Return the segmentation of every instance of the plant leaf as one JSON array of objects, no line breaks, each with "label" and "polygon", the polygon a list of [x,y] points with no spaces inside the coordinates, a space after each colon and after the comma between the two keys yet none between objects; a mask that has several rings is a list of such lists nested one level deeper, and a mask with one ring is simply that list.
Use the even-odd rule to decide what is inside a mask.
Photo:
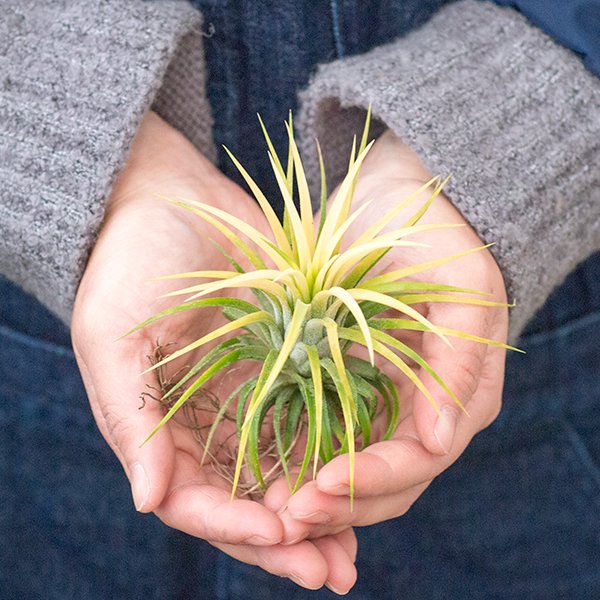
[{"label": "plant leaf", "polygon": [[367,290],[359,288],[348,290],[349,294],[357,300],[363,300],[377,303],[392,308],[409,316],[426,326],[442,340],[448,345],[452,347],[450,343],[440,329],[417,311],[406,304],[396,299],[380,293],[371,290]]},{"label": "plant leaf", "polygon": [[[240,474],[249,434],[249,426],[256,411],[266,396],[284,366],[287,359],[299,336],[302,324],[310,306],[298,300],[295,307],[283,344],[276,359],[269,366],[269,372],[264,377],[264,384],[260,378],[255,389],[247,410],[241,432],[232,488],[232,498],[234,497]],[[265,372],[263,367],[261,375]],[[267,360],[264,365],[267,366]]]},{"label": "plant leaf", "polygon": [[[246,170],[239,162],[227,147],[223,146],[232,161],[246,182],[260,206],[262,211],[266,218],[272,233],[277,243],[283,251],[291,255],[292,251],[289,245],[288,240],[281,224],[275,212],[260,188]],[[259,115],[259,119],[265,132],[264,125]],[[279,167],[281,168],[280,162]]]},{"label": "plant leaf", "polygon": [[264,311],[256,311],[232,322],[228,323],[205,335],[181,349],[155,364],[151,367],[142,372],[142,375],[156,369],[161,366],[175,359],[184,354],[237,329],[242,328],[251,323],[264,322],[272,322],[272,318],[270,314]]},{"label": "plant leaf", "polygon": [[323,423],[323,385],[321,372],[320,359],[316,346],[307,346],[306,349],[309,361],[311,371],[311,375],[314,388],[315,410],[315,443],[313,469],[313,478],[316,478],[316,474],[318,463],[322,433]]}]

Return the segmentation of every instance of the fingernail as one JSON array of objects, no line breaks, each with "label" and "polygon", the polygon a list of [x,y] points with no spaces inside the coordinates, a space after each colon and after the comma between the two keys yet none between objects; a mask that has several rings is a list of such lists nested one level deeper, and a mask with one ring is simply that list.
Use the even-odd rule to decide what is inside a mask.
[{"label": "fingernail", "polygon": [[306,521],[312,523],[326,523],[330,521],[332,516],[323,511],[319,510],[310,513],[306,513],[302,514],[298,513],[291,513],[291,517],[297,520]]},{"label": "fingernail", "polygon": [[323,491],[337,495],[349,494],[351,488],[347,484],[342,483],[332,486],[328,487],[321,491]]},{"label": "fingernail", "polygon": [[148,477],[142,463],[135,463],[131,468],[131,476],[132,480],[131,483],[133,499],[137,511],[141,511],[146,503],[150,492],[150,487]]},{"label": "fingernail", "polygon": [[273,545],[279,542],[275,540],[266,538],[262,536],[258,535],[252,535],[244,540],[244,543],[252,545],[264,546]]},{"label": "fingernail", "polygon": [[307,534],[305,533],[300,535],[289,540],[285,540],[285,538],[281,543],[281,545],[285,546],[289,546],[294,545],[305,539]]},{"label": "fingernail", "polygon": [[326,582],[325,586],[333,592],[338,595],[346,595],[349,591],[349,589],[344,590],[336,588],[333,585],[328,582]]},{"label": "fingernail", "polygon": [[302,587],[310,589],[307,585],[299,576],[292,574],[288,574],[287,577],[289,579],[293,582]]},{"label": "fingernail", "polygon": [[450,452],[455,434],[457,422],[457,412],[451,407],[445,406],[441,408],[441,413],[437,420],[434,431],[435,438],[446,454]]}]

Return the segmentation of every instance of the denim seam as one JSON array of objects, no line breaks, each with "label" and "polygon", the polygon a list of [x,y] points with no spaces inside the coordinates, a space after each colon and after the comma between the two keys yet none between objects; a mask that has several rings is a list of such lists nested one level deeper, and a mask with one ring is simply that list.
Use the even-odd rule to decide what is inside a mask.
[{"label": "denim seam", "polygon": [[566,323],[554,329],[521,337],[518,341],[518,344],[535,346],[544,345],[550,339],[556,336],[563,338],[580,329],[600,322],[600,312],[595,312],[573,320]]},{"label": "denim seam", "polygon": [[580,460],[582,465],[593,480],[599,492],[600,490],[600,469],[593,459],[586,445],[577,432],[569,422],[563,420],[562,424],[568,436],[574,450]]},{"label": "denim seam", "polygon": [[224,555],[220,553],[217,557],[217,562],[216,567],[217,571],[216,576],[216,600],[228,600],[230,596],[229,591],[230,587],[229,580],[231,576],[227,569]]},{"label": "denim seam", "polygon": [[332,17],[332,23],[333,33],[337,55],[338,55],[338,58],[343,58],[345,54],[345,50],[341,34],[340,17],[339,8],[337,0],[330,0],[331,13]]},{"label": "denim seam", "polygon": [[64,357],[73,358],[74,354],[73,351],[66,347],[39,339],[17,331],[4,325],[0,325],[0,335],[2,335],[17,342],[22,343],[34,348],[51,352]]}]

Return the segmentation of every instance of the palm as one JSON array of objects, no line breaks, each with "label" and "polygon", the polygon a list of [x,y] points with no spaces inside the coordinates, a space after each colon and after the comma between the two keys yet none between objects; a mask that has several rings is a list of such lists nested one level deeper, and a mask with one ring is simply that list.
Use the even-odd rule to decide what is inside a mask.
[{"label": "palm", "polygon": [[[78,306],[85,314],[94,314],[95,334],[102,342],[102,366],[112,376],[94,386],[98,397],[98,386],[111,386],[111,393],[101,395],[112,399],[101,403],[91,397],[93,411],[103,433],[109,440],[120,426],[118,419],[123,410],[122,401],[129,404],[129,412],[138,412],[135,429],[127,434],[140,445],[164,413],[160,403],[147,399],[144,410],[138,411],[140,394],[145,384],[156,389],[158,385],[155,373],[147,374],[143,381],[138,375],[150,366],[147,358],[159,342],[163,344],[174,342],[181,347],[215,328],[221,318],[217,311],[189,312],[156,323],[123,339],[115,340],[145,318],[173,304],[173,299],[158,296],[174,289],[174,282],[148,282],[158,275],[175,273],[192,269],[226,268],[225,260],[206,235],[196,229],[200,226],[181,209],[142,191],[136,198],[129,197],[126,203],[115,202],[109,214],[82,283]],[[171,472],[169,488],[174,489],[189,480],[202,485],[210,485],[213,493],[224,499],[228,497],[226,482],[215,474],[211,465],[199,466],[202,450],[194,436],[194,432],[181,418],[173,421],[140,451],[156,454],[161,464],[169,463]],[[244,206],[245,217],[259,227],[260,212],[254,211],[254,204],[233,186],[228,195],[232,208]],[[164,507],[164,520],[193,534],[193,526],[170,515],[168,507]],[[212,393],[226,394],[229,386],[235,385],[236,373],[226,380],[213,384]],[[215,412],[197,411],[200,426],[209,426]],[[186,197],[205,200],[192,190],[186,190]],[[169,503],[174,505],[178,495],[186,493],[183,487],[181,492],[170,495]],[[169,369],[171,375],[182,366],[181,362]],[[245,538],[241,529],[237,534],[240,540]],[[192,362],[195,357],[189,356],[185,362]],[[112,402],[119,402],[118,412]]]},{"label": "palm", "polygon": [[[432,333],[398,331],[396,337],[417,352],[441,377],[466,407],[469,415],[463,415],[458,407],[426,371],[414,363],[410,364],[442,410],[441,428],[437,428],[438,414],[429,400],[391,364],[380,361],[379,366],[395,382],[401,401],[401,420],[391,440],[373,444],[356,455],[354,489],[355,495],[354,512],[349,512],[348,456],[342,455],[322,468],[316,482],[310,482],[288,501],[286,536],[317,536],[343,525],[366,525],[404,514],[435,476],[450,465],[460,455],[475,433],[493,421],[500,408],[505,353],[503,349],[452,338],[453,350]],[[354,208],[372,199],[372,209],[362,214],[366,216],[350,228],[344,243],[349,246],[369,225],[369,219],[376,220],[431,177],[413,152],[388,133],[375,144],[364,165],[356,190]],[[433,260],[481,246],[479,238],[445,197],[439,196],[419,223],[457,223],[463,227],[430,231],[411,236],[411,240],[426,243],[431,247],[393,248],[377,266],[379,270],[392,271],[403,267]],[[505,302],[504,283],[490,251],[483,250],[416,275],[413,279],[479,290],[490,294],[488,300]],[[423,303],[413,307],[435,324],[503,342],[506,338],[507,316],[505,308],[473,306],[448,303]],[[267,498],[267,503],[277,505],[285,501],[287,494],[283,484],[277,484]],[[388,224],[389,229],[400,228],[417,209],[413,205]],[[447,424],[457,422],[456,431]]]},{"label": "palm", "polygon": [[[190,311],[159,321],[122,339],[118,339],[133,326],[173,304],[173,299],[158,297],[178,287],[179,282],[148,282],[155,277],[184,271],[228,268],[227,262],[211,241],[211,237],[235,255],[224,239],[199,219],[155,195],[183,196],[191,200],[216,203],[260,230],[267,231],[262,216],[255,203],[217,171],[180,136],[150,112],[140,129],[128,164],[111,195],[104,224],[81,283],[74,308],[72,327],[73,345],[99,429],[123,465],[131,482],[137,507],[144,512],[154,511],[167,525],[209,541],[238,559],[260,566],[273,573],[299,579],[305,587],[319,587],[327,581],[349,586],[356,576],[351,557],[356,540],[350,530],[314,543],[304,542],[281,547],[282,525],[278,516],[258,502],[247,499],[230,500],[230,485],[214,471],[210,461],[201,466],[202,449],[188,423],[173,419],[146,444],[139,446],[164,416],[163,406],[147,398],[141,411],[139,395],[146,385],[159,387],[155,371],[142,378],[138,375],[149,367],[148,357],[158,343],[176,342],[179,348],[216,328],[222,319],[218,311]],[[242,379],[242,372],[233,372],[207,389],[218,397],[225,397]],[[198,410],[199,426],[209,426],[216,413]],[[185,363],[170,363],[167,378],[187,363],[193,364],[194,356],[185,356]],[[215,445],[229,436],[225,427]],[[227,451],[216,457],[222,463],[231,452]]]}]

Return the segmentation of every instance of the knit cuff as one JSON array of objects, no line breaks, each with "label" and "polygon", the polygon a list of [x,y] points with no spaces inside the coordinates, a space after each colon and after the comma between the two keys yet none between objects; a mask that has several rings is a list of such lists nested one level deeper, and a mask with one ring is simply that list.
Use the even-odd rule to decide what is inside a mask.
[{"label": "knit cuff", "polygon": [[366,109],[370,103],[380,131],[387,127],[414,149],[432,174],[453,174],[445,192],[485,242],[497,242],[492,250],[501,266],[509,297],[518,304],[511,312],[511,339],[515,338],[533,313],[576,264],[600,247],[600,82],[585,70],[576,56],[530,25],[518,12],[487,3],[465,0],[447,6],[420,29],[397,41],[360,56],[322,66],[301,99],[302,106],[298,122],[309,170],[318,172],[311,156],[314,136],[319,137],[331,181],[338,181],[346,166],[344,148],[349,147],[353,133],[361,131]]},{"label": "knit cuff", "polygon": [[203,64],[201,14],[190,5],[180,1],[145,2],[141,0],[118,2],[103,0],[62,0],[50,3],[23,0],[6,9],[0,21],[0,159],[0,225],[0,272],[34,295],[65,322],[69,320],[76,289],[103,217],[105,201],[115,178],[123,166],[137,128],[150,106],[189,138],[206,156],[213,157],[210,110],[204,89],[205,69]]}]

